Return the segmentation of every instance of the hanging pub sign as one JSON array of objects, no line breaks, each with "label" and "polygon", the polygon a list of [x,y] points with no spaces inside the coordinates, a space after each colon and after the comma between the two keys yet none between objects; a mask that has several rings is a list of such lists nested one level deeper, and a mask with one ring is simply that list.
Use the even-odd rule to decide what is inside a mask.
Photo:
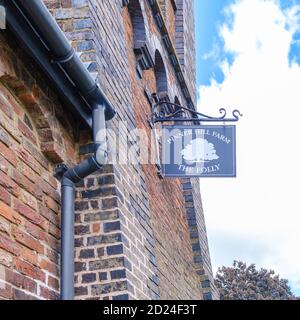
[{"label": "hanging pub sign", "polygon": [[168,177],[236,177],[236,131],[234,125],[207,125],[195,126],[176,125],[174,126],[162,126],[162,175]]}]

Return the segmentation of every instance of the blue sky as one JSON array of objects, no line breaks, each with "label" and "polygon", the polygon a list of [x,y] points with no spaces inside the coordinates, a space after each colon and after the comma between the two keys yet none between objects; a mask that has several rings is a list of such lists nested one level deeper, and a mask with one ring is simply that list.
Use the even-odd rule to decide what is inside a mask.
[{"label": "blue sky", "polygon": [[[226,8],[234,3],[238,2],[238,0],[195,0],[196,24],[197,66],[197,81],[198,85],[208,85],[212,77],[221,84],[224,79],[224,75],[218,64],[218,60],[225,59],[231,64],[234,59],[234,54],[229,52],[225,52],[224,48],[223,41],[219,36],[219,27],[225,23],[229,25],[231,24],[231,16],[227,17],[224,11]],[[296,32],[294,36],[295,43],[291,44],[289,56],[290,61],[295,61],[300,63],[300,45],[295,41],[300,40],[300,32]],[[282,10],[287,9],[294,5],[300,4],[300,0],[280,0],[278,2]]]},{"label": "blue sky", "polygon": [[[270,268],[289,280],[294,292],[300,297],[300,257],[299,253],[300,237],[300,211],[298,185],[300,178],[300,170],[296,164],[300,162],[299,134],[298,130],[300,79],[300,0],[195,0],[196,20],[198,109],[207,114],[217,115],[220,107],[226,107],[229,111],[237,107],[245,115],[237,125],[237,153],[238,175],[237,179],[201,179],[202,194],[214,271],[221,265],[230,265],[234,259],[241,259],[249,263],[255,262],[258,267]],[[293,166],[292,170],[283,170],[285,160]],[[291,150],[293,157],[285,156],[285,150]],[[282,113],[293,116],[282,119]]]},{"label": "blue sky", "polygon": [[[226,21],[223,11],[226,6],[233,2],[233,0],[195,0],[196,23],[197,59],[197,81],[198,85],[209,84],[210,78],[215,77],[219,81],[223,80],[223,75],[220,69],[216,64],[215,57],[208,59],[204,59],[203,56],[209,54],[213,49],[216,44],[222,49],[222,44],[220,39],[218,36],[218,29],[220,25]],[[223,51],[219,53],[224,58],[225,54]],[[219,55],[218,58],[222,58]]]}]

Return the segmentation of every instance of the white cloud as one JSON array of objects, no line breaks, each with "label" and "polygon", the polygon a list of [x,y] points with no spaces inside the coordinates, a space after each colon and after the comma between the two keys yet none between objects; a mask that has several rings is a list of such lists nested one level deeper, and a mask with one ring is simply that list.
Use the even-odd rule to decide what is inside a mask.
[{"label": "white cloud", "polygon": [[233,180],[215,179],[201,179],[202,194],[207,223],[214,269],[224,264],[228,265],[235,259],[243,258],[249,262],[254,262],[259,266],[275,269],[280,275],[289,279],[294,289],[300,289],[300,256],[299,252],[300,240],[300,129],[299,125],[300,113],[300,66],[294,63],[289,64],[288,56],[294,32],[299,29],[298,18],[299,6],[285,11],[281,10],[276,0],[241,0],[229,8],[228,12],[234,14],[234,22],[230,28],[223,26],[219,32],[224,41],[226,50],[237,55],[231,67],[225,60],[221,65],[226,78],[221,85],[212,79],[210,86],[200,86],[200,100],[198,106],[200,111],[211,115],[223,106],[229,109],[239,108],[244,116],[237,125],[238,178]]},{"label": "white cloud", "polygon": [[202,56],[203,61],[204,60],[208,60],[211,59],[216,60],[220,54],[220,49],[219,45],[215,42],[213,45],[213,46],[212,50]]}]

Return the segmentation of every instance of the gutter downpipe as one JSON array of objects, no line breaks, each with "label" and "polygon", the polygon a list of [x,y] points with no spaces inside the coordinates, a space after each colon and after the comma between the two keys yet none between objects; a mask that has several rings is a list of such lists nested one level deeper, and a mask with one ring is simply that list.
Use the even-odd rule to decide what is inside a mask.
[{"label": "gutter downpipe", "polygon": [[92,108],[92,122],[94,149],[94,154],[73,168],[69,168],[64,165],[60,165],[55,176],[61,180],[61,241],[61,300],[74,300],[74,226],[75,204],[75,184],[101,168],[107,161],[106,126],[105,121],[113,118],[115,114],[115,110],[91,76],[71,46],[66,37],[59,27],[47,8],[41,0],[32,0],[28,1],[20,0],[10,0],[15,2],[21,9],[28,19],[35,27],[41,40],[48,48],[52,55],[53,63],[57,63],[63,70],[76,87],[82,96]]},{"label": "gutter downpipe", "polygon": [[106,139],[104,109],[102,106],[96,106],[93,110],[93,130],[94,142],[96,149],[94,155],[84,161],[73,168],[68,169],[63,173],[61,181],[62,200],[61,203],[62,216],[61,231],[62,236],[61,245],[61,300],[74,300],[74,221],[75,211],[74,207],[75,199],[75,184],[79,182],[83,179],[101,168],[107,161],[107,152]]},{"label": "gutter downpipe", "polygon": [[105,95],[95,82],[86,68],[79,58],[66,37],[45,5],[42,0],[32,0],[28,1],[20,0],[9,0],[15,2],[36,29],[41,40],[48,48],[50,52],[52,62],[59,65],[74,84],[82,96],[88,103],[90,106],[101,105],[105,107],[105,116],[106,120],[110,120],[115,116],[115,111]]}]

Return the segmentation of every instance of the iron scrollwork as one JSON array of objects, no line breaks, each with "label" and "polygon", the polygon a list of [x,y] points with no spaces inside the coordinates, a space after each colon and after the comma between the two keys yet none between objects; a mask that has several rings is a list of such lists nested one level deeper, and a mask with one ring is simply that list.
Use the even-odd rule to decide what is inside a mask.
[{"label": "iron scrollwork", "polygon": [[232,117],[227,117],[227,112],[225,108],[218,109],[221,115],[222,116],[216,117],[209,116],[182,106],[178,104],[165,101],[160,101],[154,105],[151,120],[153,124],[161,122],[190,122],[188,121],[197,122],[235,122],[239,121],[239,118],[243,116],[239,110],[235,109],[232,113]]}]

